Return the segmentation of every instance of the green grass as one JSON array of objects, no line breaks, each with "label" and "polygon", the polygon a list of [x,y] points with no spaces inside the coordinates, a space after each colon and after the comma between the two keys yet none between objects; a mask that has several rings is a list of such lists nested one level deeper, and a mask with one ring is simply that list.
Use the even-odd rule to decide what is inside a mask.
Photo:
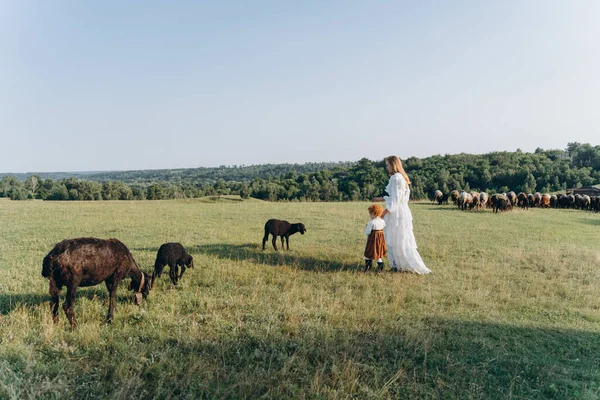
[{"label": "green grass", "polygon": [[[489,399],[522,398],[570,398],[597,399],[600,395],[600,215],[568,210],[531,209],[495,215],[490,212],[460,212],[453,207],[411,202],[420,254],[434,273],[428,275],[359,273],[365,240],[363,229],[368,219],[367,203],[271,203],[256,201],[211,201],[201,200],[122,202],[53,202],[0,200],[0,399],[106,398],[444,398]],[[75,311],[79,326],[72,332],[60,307],[60,324],[53,325],[49,308],[48,281],[41,277],[41,260],[59,240],[83,236],[114,237],[124,242],[145,271],[151,272],[157,249],[163,242],[180,241],[194,257],[196,268],[188,270],[177,288],[171,285],[165,273],[141,308],[133,304],[133,292],[127,292],[128,279],[122,283],[113,325],[104,325],[109,297],[103,285],[79,290]],[[308,233],[290,237],[290,252],[261,251],[264,222],[271,217],[304,222]]]}]

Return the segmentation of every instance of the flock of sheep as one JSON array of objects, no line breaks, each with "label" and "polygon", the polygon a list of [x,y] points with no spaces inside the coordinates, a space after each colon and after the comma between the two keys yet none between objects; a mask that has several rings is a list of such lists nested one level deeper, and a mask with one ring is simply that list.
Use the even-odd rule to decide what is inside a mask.
[{"label": "flock of sheep", "polygon": [[533,194],[528,194],[521,192],[517,194],[512,191],[505,193],[497,193],[490,196],[485,192],[469,192],[454,190],[446,194],[437,189],[434,194],[432,203],[447,204],[451,201],[461,210],[478,210],[486,208],[491,208],[495,212],[509,210],[517,206],[524,210],[530,207],[553,208],[570,208],[591,211],[600,212],[600,196],[592,196],[576,194],[560,194],[556,195],[544,194],[537,192]]}]

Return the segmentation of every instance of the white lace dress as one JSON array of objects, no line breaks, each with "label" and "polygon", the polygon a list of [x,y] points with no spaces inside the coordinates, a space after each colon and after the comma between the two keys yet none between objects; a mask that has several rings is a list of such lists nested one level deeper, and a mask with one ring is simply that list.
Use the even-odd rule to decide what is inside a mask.
[{"label": "white lace dress", "polygon": [[386,225],[384,231],[387,246],[388,258],[391,268],[397,268],[402,271],[407,271],[419,274],[426,274],[431,272],[425,265],[418,252],[413,230],[412,215],[408,205],[410,194],[410,190],[402,174],[396,173],[390,177],[386,190],[389,196],[384,196],[385,201],[388,212],[384,218]]}]

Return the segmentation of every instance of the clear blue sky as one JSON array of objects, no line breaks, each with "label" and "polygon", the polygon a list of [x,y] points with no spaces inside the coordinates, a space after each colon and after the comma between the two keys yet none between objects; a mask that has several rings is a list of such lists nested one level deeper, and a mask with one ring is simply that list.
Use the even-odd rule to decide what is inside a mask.
[{"label": "clear blue sky", "polygon": [[572,140],[600,145],[600,1],[517,0],[513,1],[222,1],[53,1],[3,0],[0,6],[0,172],[33,172],[145,169],[316,161],[351,161],[366,157],[378,160],[390,154],[424,157],[435,154],[480,153],[499,150],[564,148]]}]

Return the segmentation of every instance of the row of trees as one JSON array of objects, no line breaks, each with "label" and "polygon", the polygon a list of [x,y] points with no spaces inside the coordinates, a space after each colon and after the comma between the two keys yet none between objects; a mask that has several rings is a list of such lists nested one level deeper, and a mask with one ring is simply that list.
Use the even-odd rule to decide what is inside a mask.
[{"label": "row of trees", "polygon": [[[53,172],[36,174],[39,178],[58,180],[70,178],[76,178],[95,182],[118,181],[130,184],[149,184],[157,182],[186,183],[197,185],[209,183],[213,184],[220,179],[227,181],[248,182],[259,178],[268,180],[277,177],[281,177],[293,172],[297,174],[305,174],[339,168],[348,168],[355,164],[354,162],[324,162],[322,163],[288,164],[267,164],[246,166],[241,165],[179,169],[145,170],[98,172]],[[0,179],[5,175],[10,175],[21,181],[25,181],[31,174],[26,173],[12,174],[0,174]]]},{"label": "row of trees", "polygon": [[[98,181],[78,178],[44,179],[37,175],[30,175],[24,181],[12,176],[4,176],[0,181],[0,195],[16,200],[30,199],[59,200],[148,200],[187,198],[217,195],[239,195],[243,198],[251,197],[272,201],[284,200],[293,201],[345,201],[366,200],[383,194],[388,178],[383,160],[374,162],[366,158],[354,163],[333,163],[297,169],[301,171],[312,168],[313,172],[298,172],[286,164],[279,168],[272,166],[265,167],[221,167],[237,171],[233,176],[247,176],[246,180],[226,179],[227,175],[220,169],[217,180],[204,177],[202,183],[194,182],[198,178],[197,171],[188,179],[182,169],[177,172],[178,179],[150,180],[136,172],[134,182],[115,180]],[[514,152],[495,152],[482,155],[465,154],[436,156],[421,159],[414,157],[404,160],[404,166],[412,181],[411,194],[414,199],[426,198],[437,189],[447,192],[453,189],[495,192],[504,192],[510,190],[528,192],[556,192],[567,188],[585,186],[600,183],[600,146],[570,142],[566,150],[549,150],[537,149],[534,153]]]},{"label": "row of trees", "polygon": [[[95,182],[74,178],[55,180],[41,178],[35,175],[28,177],[24,183],[11,176],[5,176],[0,181],[0,197],[9,197],[14,200],[38,199],[49,200],[151,200],[193,198],[221,195],[239,195],[243,198],[252,197],[271,201],[284,200],[315,201],[329,201],[360,200],[375,193],[375,185],[369,184],[363,187],[357,182],[346,182],[347,172],[320,171],[316,173],[298,175],[292,172],[281,178],[256,178],[249,182],[226,181],[222,178],[211,184],[195,184],[164,182],[159,182],[148,184],[129,184],[118,181]],[[340,181],[344,182],[346,189],[340,187]],[[382,170],[377,173],[385,177]]]}]

